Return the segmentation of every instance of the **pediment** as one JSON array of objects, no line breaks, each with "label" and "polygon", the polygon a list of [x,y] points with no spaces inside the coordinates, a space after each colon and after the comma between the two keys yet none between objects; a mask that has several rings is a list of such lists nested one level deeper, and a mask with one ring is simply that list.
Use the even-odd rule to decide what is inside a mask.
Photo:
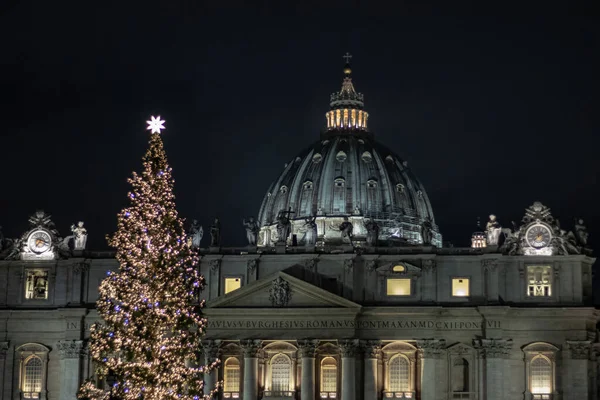
[{"label": "pediment", "polygon": [[[389,261],[381,264],[377,267],[376,271],[380,274],[390,274],[401,273],[406,274],[417,275],[421,274],[421,268],[409,262],[402,260],[395,261]],[[404,271],[400,272],[395,270],[396,267],[404,267]]]},{"label": "pediment", "polygon": [[280,271],[262,279],[246,285],[239,289],[211,301],[207,302],[207,308],[331,308],[360,308],[360,305]]}]

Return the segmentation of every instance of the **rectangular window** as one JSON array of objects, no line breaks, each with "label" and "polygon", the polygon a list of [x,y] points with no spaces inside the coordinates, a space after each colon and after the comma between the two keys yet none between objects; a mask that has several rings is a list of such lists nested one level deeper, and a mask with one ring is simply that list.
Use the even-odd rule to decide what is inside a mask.
[{"label": "rectangular window", "polygon": [[241,286],[241,278],[237,277],[235,278],[231,277],[233,278],[225,278],[225,294],[229,293],[240,288]]},{"label": "rectangular window", "polygon": [[387,296],[411,296],[411,279],[405,278],[400,279],[396,278],[388,278],[386,284],[387,282]]},{"label": "rectangular window", "polygon": [[40,269],[28,269],[25,271],[26,277],[25,286],[25,298],[35,300],[44,300],[48,298],[48,279],[49,271]]},{"label": "rectangular window", "polygon": [[527,296],[532,297],[550,297],[552,293],[552,268],[549,266],[527,266]]},{"label": "rectangular window", "polygon": [[452,278],[452,296],[457,297],[468,297],[470,294],[470,278]]}]

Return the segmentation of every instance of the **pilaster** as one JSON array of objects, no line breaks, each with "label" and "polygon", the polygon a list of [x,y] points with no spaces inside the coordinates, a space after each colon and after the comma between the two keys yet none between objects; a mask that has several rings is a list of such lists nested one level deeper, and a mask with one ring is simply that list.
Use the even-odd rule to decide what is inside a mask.
[{"label": "pilaster", "polygon": [[506,381],[505,376],[510,379],[510,374],[505,374],[508,364],[507,360],[513,345],[512,339],[477,339],[473,341],[474,347],[478,350],[478,354],[482,367],[482,382],[486,382],[482,394],[486,400],[504,400],[505,384],[509,385],[511,381]]},{"label": "pilaster", "polygon": [[588,398],[589,375],[589,364],[591,345],[591,341],[567,341],[564,347],[566,351],[564,355],[563,362],[564,366],[563,371],[563,384],[564,392],[563,400],[569,400],[584,399]]},{"label": "pilaster", "polygon": [[218,372],[219,355],[221,340],[202,340],[202,347],[205,359],[204,364],[208,372],[204,373],[204,392],[207,396],[211,392],[213,397],[216,390],[217,390]]},{"label": "pilaster", "polygon": [[447,395],[447,384],[445,381],[446,376],[443,372],[445,349],[446,345],[444,339],[425,339],[421,340],[417,340],[416,343],[418,349],[417,356],[419,361],[418,365],[421,373],[417,375],[421,377],[420,387],[421,385],[421,400],[428,400],[445,399]]},{"label": "pilaster", "polygon": [[490,303],[497,303],[499,300],[499,282],[498,259],[484,259],[481,261],[483,269],[487,274],[487,281],[485,282],[486,288],[486,300]]},{"label": "pilaster", "polygon": [[6,368],[6,360],[9,347],[9,342],[5,341],[0,343],[0,399],[4,398],[3,395],[5,387],[5,383],[7,379]]},{"label": "pilaster", "polygon": [[60,400],[77,400],[77,393],[81,382],[80,371],[81,357],[84,344],[82,340],[62,340],[57,343],[57,348],[59,351],[61,371],[61,381]]}]

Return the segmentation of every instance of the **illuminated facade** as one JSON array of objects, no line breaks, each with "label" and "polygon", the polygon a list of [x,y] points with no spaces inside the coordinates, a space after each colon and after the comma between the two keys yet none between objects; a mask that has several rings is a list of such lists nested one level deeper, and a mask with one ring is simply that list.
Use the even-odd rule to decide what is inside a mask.
[{"label": "illuminated facade", "polygon": [[[207,301],[208,334],[203,344],[207,361],[222,360],[216,375],[205,377],[208,385],[223,381],[219,399],[318,399],[363,400],[403,399],[442,400],[458,399],[497,400],[529,399],[574,400],[598,398],[600,346],[597,327],[600,314],[592,305],[592,267],[595,261],[586,247],[587,237],[581,225],[570,234],[561,229],[548,208],[537,202],[527,208],[520,226],[504,231],[499,245],[486,245],[485,232],[479,232],[472,247],[444,247],[424,188],[397,156],[376,142],[368,129],[362,95],[355,93],[347,66],[342,91],[334,95],[322,139],[292,162],[269,189],[260,210],[260,245],[238,248],[202,247],[200,269],[208,284],[204,294]],[[94,373],[86,348],[90,325],[98,319],[94,307],[99,285],[109,271],[119,267],[112,253],[68,249],[45,213],[38,213],[20,240],[4,241],[0,254],[0,399],[74,399],[80,382]],[[289,237],[279,238],[275,218],[281,210],[291,211]],[[307,243],[305,219],[315,218],[317,233],[314,243]],[[344,221],[353,224],[352,236],[344,238],[339,228]],[[380,235],[374,240],[366,226],[376,220]]]}]

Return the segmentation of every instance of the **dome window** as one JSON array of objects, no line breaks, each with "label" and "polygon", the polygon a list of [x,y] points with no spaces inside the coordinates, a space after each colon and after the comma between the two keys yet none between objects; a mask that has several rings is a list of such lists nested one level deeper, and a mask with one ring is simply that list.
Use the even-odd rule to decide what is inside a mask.
[{"label": "dome window", "polygon": [[345,152],[341,151],[339,151],[336,156],[337,161],[342,162],[344,162],[346,160],[347,156]]},{"label": "dome window", "polygon": [[423,192],[420,190],[418,190],[417,193],[417,195],[419,198],[423,198]]},{"label": "dome window", "polygon": [[371,162],[372,162],[372,156],[370,152],[366,151],[362,154],[362,157],[361,157],[363,161],[368,163]]},{"label": "dome window", "polygon": [[399,193],[404,193],[404,190],[405,188],[403,184],[397,184],[396,187],[396,191]]},{"label": "dome window", "polygon": [[389,155],[384,159],[388,162],[392,162],[393,163],[394,161],[392,156],[390,155]]},{"label": "dome window", "polygon": [[286,194],[288,190],[288,187],[284,185],[280,187],[280,193],[282,194]]},{"label": "dome window", "polygon": [[322,143],[323,146],[325,146],[329,144],[329,140],[324,140]]},{"label": "dome window", "polygon": [[345,183],[345,180],[342,178],[337,178],[336,180],[335,178],[334,185],[335,187],[340,188],[344,187]]},{"label": "dome window", "polygon": [[377,181],[373,179],[369,179],[367,182],[367,188],[372,189],[376,189],[377,187]]},{"label": "dome window", "polygon": [[319,153],[315,153],[312,158],[313,163],[320,163],[322,160],[322,155]]},{"label": "dome window", "polygon": [[301,158],[300,157],[296,157],[295,162],[297,163],[301,162]]},{"label": "dome window", "polygon": [[360,139],[358,141],[359,144],[364,144],[364,140]]},{"label": "dome window", "polygon": [[311,181],[306,181],[305,183],[304,181],[303,188],[305,190],[312,190],[313,188],[313,182]]},{"label": "dome window", "polygon": [[408,167],[408,162],[407,161],[403,161],[402,164],[404,167]]}]

